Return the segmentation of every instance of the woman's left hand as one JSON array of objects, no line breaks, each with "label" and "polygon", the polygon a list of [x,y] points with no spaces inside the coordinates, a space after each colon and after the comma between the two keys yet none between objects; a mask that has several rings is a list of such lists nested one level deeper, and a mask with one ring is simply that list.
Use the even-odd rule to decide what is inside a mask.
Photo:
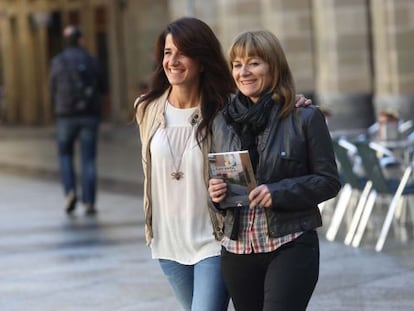
[{"label": "woman's left hand", "polygon": [[272,205],[272,199],[271,194],[267,186],[263,184],[262,184],[253,189],[249,194],[249,199],[250,203],[248,207],[253,208],[256,206],[261,207],[271,207]]},{"label": "woman's left hand", "polygon": [[312,104],[312,100],[307,98],[302,94],[297,94],[296,97],[295,106],[298,107],[307,106]]}]

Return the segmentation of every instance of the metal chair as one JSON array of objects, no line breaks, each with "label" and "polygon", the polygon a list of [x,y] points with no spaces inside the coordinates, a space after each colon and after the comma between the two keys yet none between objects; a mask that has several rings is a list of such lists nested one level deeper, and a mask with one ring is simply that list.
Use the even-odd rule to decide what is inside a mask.
[{"label": "metal chair", "polygon": [[402,179],[388,178],[384,176],[383,170],[375,149],[373,149],[368,141],[358,141],[354,142],[368,178],[372,181],[372,185],[373,189],[370,193],[365,205],[357,231],[352,241],[352,246],[358,247],[360,243],[370,216],[378,195],[388,196],[392,197],[391,202],[388,208],[386,217],[383,225],[381,229],[375,248],[377,252],[382,250],[397,208],[401,203],[401,197],[414,194],[414,183],[408,183],[412,172],[412,168],[410,164],[403,170]]},{"label": "metal chair", "polygon": [[[404,138],[413,133],[414,129],[414,120],[409,119],[411,120],[400,120],[398,124],[398,132],[400,137]],[[370,137],[374,137],[377,136],[380,126],[378,121],[368,127],[367,132]]]},{"label": "metal chair", "polygon": [[414,131],[414,120],[406,120],[400,122],[398,127],[400,134],[404,137],[406,137]]},{"label": "metal chair", "polygon": [[[359,196],[358,203],[357,202],[355,213],[360,215],[361,214],[369,193],[372,187],[372,183],[367,178],[358,176],[354,171],[354,164],[349,155],[357,152],[356,147],[343,138],[337,140],[333,140],[333,146],[339,169],[340,176],[344,184],[331,220],[330,225],[326,233],[326,239],[332,241],[335,239],[346,210],[350,205],[350,201],[353,195]],[[351,222],[350,229],[347,234],[346,243],[353,236],[357,223],[354,222],[358,219],[354,216]]]}]

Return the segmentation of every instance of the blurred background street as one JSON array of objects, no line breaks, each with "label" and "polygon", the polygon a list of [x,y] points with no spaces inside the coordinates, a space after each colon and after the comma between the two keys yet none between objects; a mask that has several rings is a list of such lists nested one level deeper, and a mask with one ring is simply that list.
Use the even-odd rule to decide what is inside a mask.
[{"label": "blurred background street", "polygon": [[[277,35],[287,55],[295,81],[297,93],[304,94],[322,109],[335,142],[347,147],[344,157],[351,161],[350,165],[340,165],[340,175],[347,182],[340,194],[351,194],[342,211],[335,200],[323,206],[324,227],[320,229],[321,251],[320,279],[308,309],[312,311],[414,311],[414,209],[404,209],[394,220],[382,251],[377,253],[374,248],[388,207],[380,197],[371,200],[375,205],[359,247],[346,246],[343,241],[356,209],[355,195],[363,190],[358,182],[376,179],[361,161],[361,153],[353,143],[358,140],[377,145],[376,155],[391,165],[376,172],[396,172],[397,181],[401,180],[403,170],[412,168],[414,156],[414,1],[408,0],[169,0],[0,0],[0,311],[105,310],[179,310],[166,281],[144,242],[142,199],[142,173],[138,132],[133,122],[133,103],[136,97],[147,89],[152,69],[154,40],[167,23],[182,16],[195,16],[210,25],[226,51],[235,35],[249,29],[268,29]],[[48,82],[51,59],[63,49],[62,29],[69,24],[78,25],[84,32],[86,49],[99,59],[109,89],[104,99],[98,153],[98,216],[86,218],[81,205],[70,218],[64,212],[63,192],[60,186],[55,138],[55,123]],[[351,185],[346,176],[355,173],[358,183]],[[337,228],[331,227],[334,214],[339,215]]]},{"label": "blurred background street", "polygon": [[[80,205],[73,216],[68,218],[63,209],[62,191],[58,179],[53,128],[10,128],[0,127],[0,211],[1,215],[0,238],[0,310],[13,311],[30,309],[35,311],[76,310],[180,310],[156,261],[150,259],[150,252],[144,241],[141,191],[142,175],[140,165],[139,141],[136,129],[133,125],[119,126],[104,125],[101,132],[99,147],[99,170],[98,215],[94,218],[85,217]],[[392,237],[387,241],[383,252],[379,253],[374,250],[368,233],[360,248],[346,247],[339,238],[333,242],[326,241],[324,237],[326,226],[320,231],[321,245],[321,266],[320,279],[308,309],[312,311],[347,311],[351,310],[384,311],[396,310],[409,311],[414,304],[414,249],[412,240],[404,243]],[[326,206],[325,217],[328,222],[332,211]]]}]

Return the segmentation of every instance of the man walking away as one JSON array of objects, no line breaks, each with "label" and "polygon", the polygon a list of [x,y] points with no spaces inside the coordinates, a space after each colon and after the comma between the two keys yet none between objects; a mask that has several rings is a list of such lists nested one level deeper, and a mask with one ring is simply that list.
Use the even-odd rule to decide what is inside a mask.
[{"label": "man walking away", "polygon": [[51,96],[56,118],[56,136],[60,170],[64,193],[66,198],[65,210],[68,215],[74,212],[78,198],[76,183],[76,175],[74,165],[74,154],[75,142],[79,140],[81,156],[81,174],[82,202],[85,207],[85,215],[95,215],[97,211],[95,205],[96,198],[97,176],[96,162],[98,135],[98,129],[100,121],[101,97],[105,90],[102,75],[96,59],[83,48],[83,34],[77,26],[70,25],[65,28],[63,34],[66,46],[63,51],[52,59],[50,75],[50,86]]}]

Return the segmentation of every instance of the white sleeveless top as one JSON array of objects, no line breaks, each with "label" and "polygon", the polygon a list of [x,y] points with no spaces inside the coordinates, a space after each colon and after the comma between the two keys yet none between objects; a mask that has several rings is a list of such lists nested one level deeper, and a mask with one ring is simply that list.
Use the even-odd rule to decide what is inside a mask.
[{"label": "white sleeveless top", "polygon": [[[196,127],[190,124],[190,118],[197,108],[181,109],[175,108],[167,102],[165,112],[166,127],[158,129],[151,142],[150,148],[152,165],[151,170],[151,183],[153,239],[151,245],[152,257],[156,259],[168,259],[184,264],[194,264],[206,258],[220,255],[220,243],[215,240],[207,204],[207,191],[203,176],[203,154],[195,139]],[[182,154],[182,160],[179,170],[184,174],[178,181],[171,176],[177,169]],[[168,139],[170,141],[171,149],[169,146]]]}]

